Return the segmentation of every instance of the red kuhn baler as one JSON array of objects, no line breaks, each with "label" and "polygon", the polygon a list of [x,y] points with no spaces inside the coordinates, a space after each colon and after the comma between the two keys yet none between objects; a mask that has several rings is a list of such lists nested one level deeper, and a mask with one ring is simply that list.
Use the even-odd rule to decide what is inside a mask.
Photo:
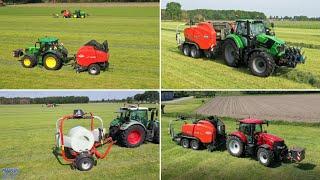
[{"label": "red kuhn baler", "polygon": [[[96,159],[102,159],[106,157],[110,151],[112,146],[116,142],[104,132],[107,132],[103,126],[103,122],[101,118],[92,114],[94,113],[84,113],[81,109],[76,109],[73,114],[64,116],[58,119],[56,124],[55,145],[53,149],[53,153],[61,164],[63,164],[59,157],[61,156],[63,160],[69,163],[73,167],[81,171],[89,171],[93,166],[97,164]],[[65,128],[65,123],[72,120],[81,121],[89,121],[90,129],[88,129],[82,126],[76,126],[70,129],[69,130],[68,134],[64,134]],[[108,146],[104,152],[102,153],[98,152],[98,148],[108,144]],[[94,127],[94,121],[99,120],[101,124],[101,126],[97,128]]]}]

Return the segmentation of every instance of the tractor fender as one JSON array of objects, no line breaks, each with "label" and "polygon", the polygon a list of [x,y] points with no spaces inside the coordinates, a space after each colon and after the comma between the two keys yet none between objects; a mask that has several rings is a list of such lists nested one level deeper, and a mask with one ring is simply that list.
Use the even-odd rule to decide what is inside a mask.
[{"label": "tractor fender", "polygon": [[257,52],[261,52],[266,51],[264,49],[260,48],[254,48],[256,49],[251,49],[253,50],[249,51],[247,57],[249,58],[250,57],[252,53]]},{"label": "tractor fender", "polygon": [[182,44],[185,45],[185,44],[194,45],[199,51],[199,47],[196,43],[192,42],[186,41]]},{"label": "tractor fender", "polygon": [[48,54],[52,54],[57,56],[60,60],[63,60],[64,59],[63,54],[57,51],[49,50],[43,54],[42,57],[42,62],[44,59],[43,58]]},{"label": "tractor fender", "polygon": [[247,143],[247,139],[245,135],[243,135],[245,134],[239,131],[237,131],[232,133],[228,136],[234,136],[239,138],[243,143]]},{"label": "tractor fender", "polygon": [[229,39],[233,40],[239,49],[245,48],[244,47],[244,45],[240,37],[234,34],[231,34],[227,35],[227,36],[225,40]]},{"label": "tractor fender", "polygon": [[266,144],[263,144],[259,146],[259,148],[263,148],[268,150],[272,150],[272,147],[270,145]]},{"label": "tractor fender", "polygon": [[130,121],[125,123],[124,123],[120,126],[120,130],[125,130],[129,128],[130,126],[135,125],[139,125],[143,127],[145,131],[147,131],[146,127],[141,123],[137,121]]}]

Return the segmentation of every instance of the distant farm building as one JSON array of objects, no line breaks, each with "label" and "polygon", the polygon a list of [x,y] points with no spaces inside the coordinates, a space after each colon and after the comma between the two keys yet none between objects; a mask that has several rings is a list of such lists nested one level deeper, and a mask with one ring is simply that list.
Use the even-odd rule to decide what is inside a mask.
[{"label": "distant farm building", "polygon": [[161,100],[163,101],[167,101],[175,99],[174,98],[174,92],[172,91],[163,91],[165,92],[161,92]]}]

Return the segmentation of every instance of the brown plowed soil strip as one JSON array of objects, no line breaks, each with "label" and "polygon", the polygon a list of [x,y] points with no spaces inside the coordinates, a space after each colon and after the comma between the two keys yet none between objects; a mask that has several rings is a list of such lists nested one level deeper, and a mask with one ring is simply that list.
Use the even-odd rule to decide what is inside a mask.
[{"label": "brown plowed soil strip", "polygon": [[218,97],[215,98],[195,111],[199,114],[210,115],[214,115],[237,118],[244,118],[248,117],[271,120],[279,120],[301,122],[320,122],[320,94],[314,94],[310,95],[280,95],[258,96],[240,96]]}]

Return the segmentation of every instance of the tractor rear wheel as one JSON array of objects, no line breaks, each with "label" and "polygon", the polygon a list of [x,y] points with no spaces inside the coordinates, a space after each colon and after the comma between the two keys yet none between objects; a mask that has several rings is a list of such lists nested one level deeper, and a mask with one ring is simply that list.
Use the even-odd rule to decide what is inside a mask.
[{"label": "tractor rear wheel", "polygon": [[190,53],[191,57],[194,58],[199,58],[200,56],[200,51],[197,47],[193,45],[191,48]]},{"label": "tractor rear wheel", "polygon": [[191,139],[190,146],[193,150],[198,150],[200,146],[200,144],[198,140],[193,139],[192,141]]},{"label": "tractor rear wheel", "polygon": [[48,70],[57,70],[61,68],[62,66],[62,62],[56,55],[52,54],[49,54],[45,55],[43,59],[43,63],[44,67]]},{"label": "tractor rear wheel", "polygon": [[272,57],[267,53],[262,51],[252,53],[249,59],[248,65],[250,70],[253,75],[261,77],[267,77],[271,75],[274,72],[276,64],[275,63]]},{"label": "tractor rear wheel", "polygon": [[131,126],[125,130],[120,132],[120,136],[119,140],[120,145],[121,145],[125,147],[132,148],[140,146],[143,143],[145,139],[145,130],[142,126],[138,125],[133,125]]},{"label": "tractor rear wheel", "polygon": [[22,59],[21,60],[22,66],[26,68],[33,68],[37,63],[36,58],[34,56],[28,55],[24,55]]},{"label": "tractor rear wheel", "polygon": [[239,49],[233,40],[229,39],[227,39],[224,44],[224,49],[223,47],[224,53],[224,58],[227,65],[233,67],[238,67],[240,62],[240,58]]},{"label": "tractor rear wheel", "polygon": [[78,170],[83,171],[89,171],[91,168],[92,170],[92,168],[94,164],[94,160],[90,157],[84,157],[80,158],[76,159],[78,158],[76,158],[75,164]]},{"label": "tractor rear wheel", "polygon": [[273,156],[273,152],[264,148],[259,148],[257,154],[258,159],[261,164],[268,167],[269,166],[272,164],[274,155]]},{"label": "tractor rear wheel", "polygon": [[183,47],[183,49],[182,50],[184,55],[186,56],[190,56],[190,46],[188,44],[184,44]]},{"label": "tractor rear wheel", "polygon": [[91,64],[88,69],[88,73],[92,75],[96,75],[100,74],[100,66],[97,64]]},{"label": "tractor rear wheel", "polygon": [[232,136],[227,139],[227,149],[229,153],[233,156],[237,157],[241,157],[243,155],[244,147],[243,142],[241,142],[241,141],[238,137]]},{"label": "tractor rear wheel", "polygon": [[189,140],[187,138],[183,138],[181,141],[181,143],[182,147],[187,148],[191,147],[190,146]]}]

